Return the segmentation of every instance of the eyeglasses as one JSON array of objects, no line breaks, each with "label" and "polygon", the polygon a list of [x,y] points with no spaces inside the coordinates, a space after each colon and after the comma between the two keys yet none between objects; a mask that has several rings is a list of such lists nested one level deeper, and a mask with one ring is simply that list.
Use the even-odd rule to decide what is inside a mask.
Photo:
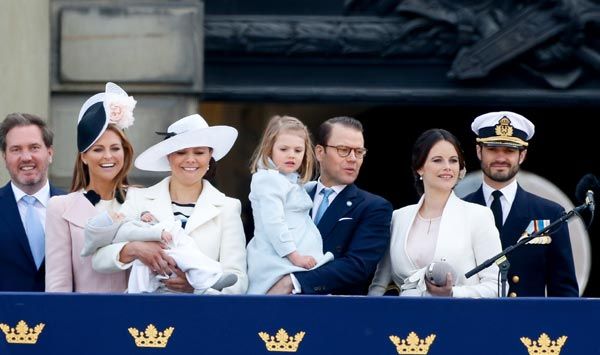
[{"label": "eyeglasses", "polygon": [[329,145],[324,145],[324,147],[328,147],[335,148],[339,157],[344,158],[349,156],[352,151],[354,151],[355,157],[358,159],[363,159],[367,152],[367,148],[353,148],[342,145],[335,146]]}]

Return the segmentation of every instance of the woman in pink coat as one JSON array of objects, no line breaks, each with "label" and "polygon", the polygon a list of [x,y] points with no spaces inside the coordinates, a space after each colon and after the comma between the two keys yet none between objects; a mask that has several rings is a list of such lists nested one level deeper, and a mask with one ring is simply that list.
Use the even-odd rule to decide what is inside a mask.
[{"label": "woman in pink coat", "polygon": [[84,229],[88,219],[103,211],[118,211],[124,200],[124,189],[127,185],[127,175],[131,167],[133,158],[133,147],[122,130],[130,126],[134,120],[132,112],[137,102],[118,86],[109,82],[106,86],[105,92],[94,95],[85,102],[79,113],[77,131],[78,154],[76,159],[71,191],[68,195],[54,197],[50,201],[47,209],[46,228],[46,292],[124,292],[127,284],[127,275],[125,271],[104,274],[93,271],[91,263],[91,256],[84,257],[80,256],[84,243]]}]

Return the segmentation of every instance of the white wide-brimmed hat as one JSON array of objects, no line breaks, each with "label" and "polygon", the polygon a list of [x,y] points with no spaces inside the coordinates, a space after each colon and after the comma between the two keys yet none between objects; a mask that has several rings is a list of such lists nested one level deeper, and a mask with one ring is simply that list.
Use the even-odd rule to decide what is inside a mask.
[{"label": "white wide-brimmed hat", "polygon": [[77,134],[77,142],[79,152],[85,152],[95,143],[106,130],[109,123],[113,123],[121,129],[125,129],[134,123],[133,110],[137,102],[122,89],[117,85],[111,82],[107,82],[105,86],[105,92],[96,94],[89,98],[82,106],[78,115]]},{"label": "white wide-brimmed hat", "polygon": [[140,154],[135,161],[135,166],[139,169],[147,171],[171,171],[167,156],[172,153],[183,149],[197,147],[208,147],[212,148],[212,157],[217,161],[226,155],[232,147],[238,135],[238,131],[234,128],[229,126],[209,126],[202,116],[195,114],[180,119],[169,126],[165,134],[167,137],[162,141],[150,147]]}]

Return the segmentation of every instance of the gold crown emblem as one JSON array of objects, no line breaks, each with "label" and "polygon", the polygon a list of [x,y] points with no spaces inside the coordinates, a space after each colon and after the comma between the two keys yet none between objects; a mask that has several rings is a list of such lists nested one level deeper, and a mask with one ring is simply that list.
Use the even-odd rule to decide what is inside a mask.
[{"label": "gold crown emblem", "polygon": [[44,323],[39,323],[33,328],[29,328],[28,324],[24,320],[20,320],[17,324],[15,328],[11,328],[11,327],[3,323],[0,324],[0,328],[4,332],[6,339],[7,343],[20,344],[36,344],[39,336],[42,332],[45,325]]},{"label": "gold crown emblem", "polygon": [[511,123],[510,119],[505,116],[499,120],[498,125],[495,126],[495,132],[497,136],[510,137],[514,136],[513,135],[513,126],[512,128]]},{"label": "gold crown emblem", "polygon": [[271,336],[265,332],[259,332],[258,334],[261,339],[265,342],[266,349],[270,352],[296,352],[306,332],[301,331],[297,333],[293,336],[289,336],[287,332],[282,328],[278,330],[275,336]]},{"label": "gold crown emblem", "polygon": [[436,335],[432,334],[428,336],[424,339],[420,339],[415,332],[410,332],[406,340],[394,335],[389,336],[389,338],[396,347],[397,353],[403,355],[425,355],[429,353],[429,349],[436,337]]},{"label": "gold crown emblem", "polygon": [[539,337],[537,341],[533,341],[526,337],[521,337],[520,340],[527,348],[529,355],[540,354],[554,354],[559,355],[561,350],[567,339],[567,336],[562,336],[555,340],[551,340],[546,333],[542,333]]},{"label": "gold crown emblem", "polygon": [[135,341],[137,347],[164,348],[167,346],[168,341],[174,330],[174,327],[170,327],[166,328],[163,332],[159,332],[153,324],[149,324],[144,332],[140,332],[135,328],[128,328],[129,333],[131,334]]}]

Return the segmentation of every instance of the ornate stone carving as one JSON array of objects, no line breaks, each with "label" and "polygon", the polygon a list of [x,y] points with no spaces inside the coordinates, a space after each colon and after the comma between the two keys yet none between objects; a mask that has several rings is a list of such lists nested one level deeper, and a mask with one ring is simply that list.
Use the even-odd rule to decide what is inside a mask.
[{"label": "ornate stone carving", "polygon": [[484,78],[503,65],[515,64],[553,88],[569,88],[589,70],[600,71],[600,0],[516,0],[512,1],[488,0],[346,0],[345,16],[334,17],[318,16],[303,17],[297,16],[278,17],[272,16],[208,16],[205,23],[206,52],[213,54],[243,54],[247,56],[293,57],[395,60],[426,59],[452,62],[447,76],[457,80],[464,80]]},{"label": "ornate stone carving", "polygon": [[322,57],[425,57],[433,56],[451,58],[458,48],[457,37],[452,26],[442,27],[431,27],[421,20],[400,21],[395,18],[362,17],[358,18],[348,17],[289,17],[280,19],[257,17],[245,17],[209,16],[205,24],[205,48],[208,53],[243,53],[252,55],[289,56],[301,56],[316,55]]},{"label": "ornate stone carving", "polygon": [[549,86],[560,89],[571,87],[585,72],[587,67],[600,72],[600,42],[597,40],[600,28],[600,0],[577,0],[477,1],[466,0],[451,2],[447,0],[382,0],[378,1],[356,0],[347,0],[345,9],[350,13],[370,7],[381,13],[409,14],[415,16],[421,16],[430,22],[447,23],[462,28],[474,28],[473,42],[463,41],[464,46],[459,50],[449,73],[450,77],[458,79],[472,79],[485,77],[493,70],[504,64],[516,62],[529,73],[542,80]]}]

